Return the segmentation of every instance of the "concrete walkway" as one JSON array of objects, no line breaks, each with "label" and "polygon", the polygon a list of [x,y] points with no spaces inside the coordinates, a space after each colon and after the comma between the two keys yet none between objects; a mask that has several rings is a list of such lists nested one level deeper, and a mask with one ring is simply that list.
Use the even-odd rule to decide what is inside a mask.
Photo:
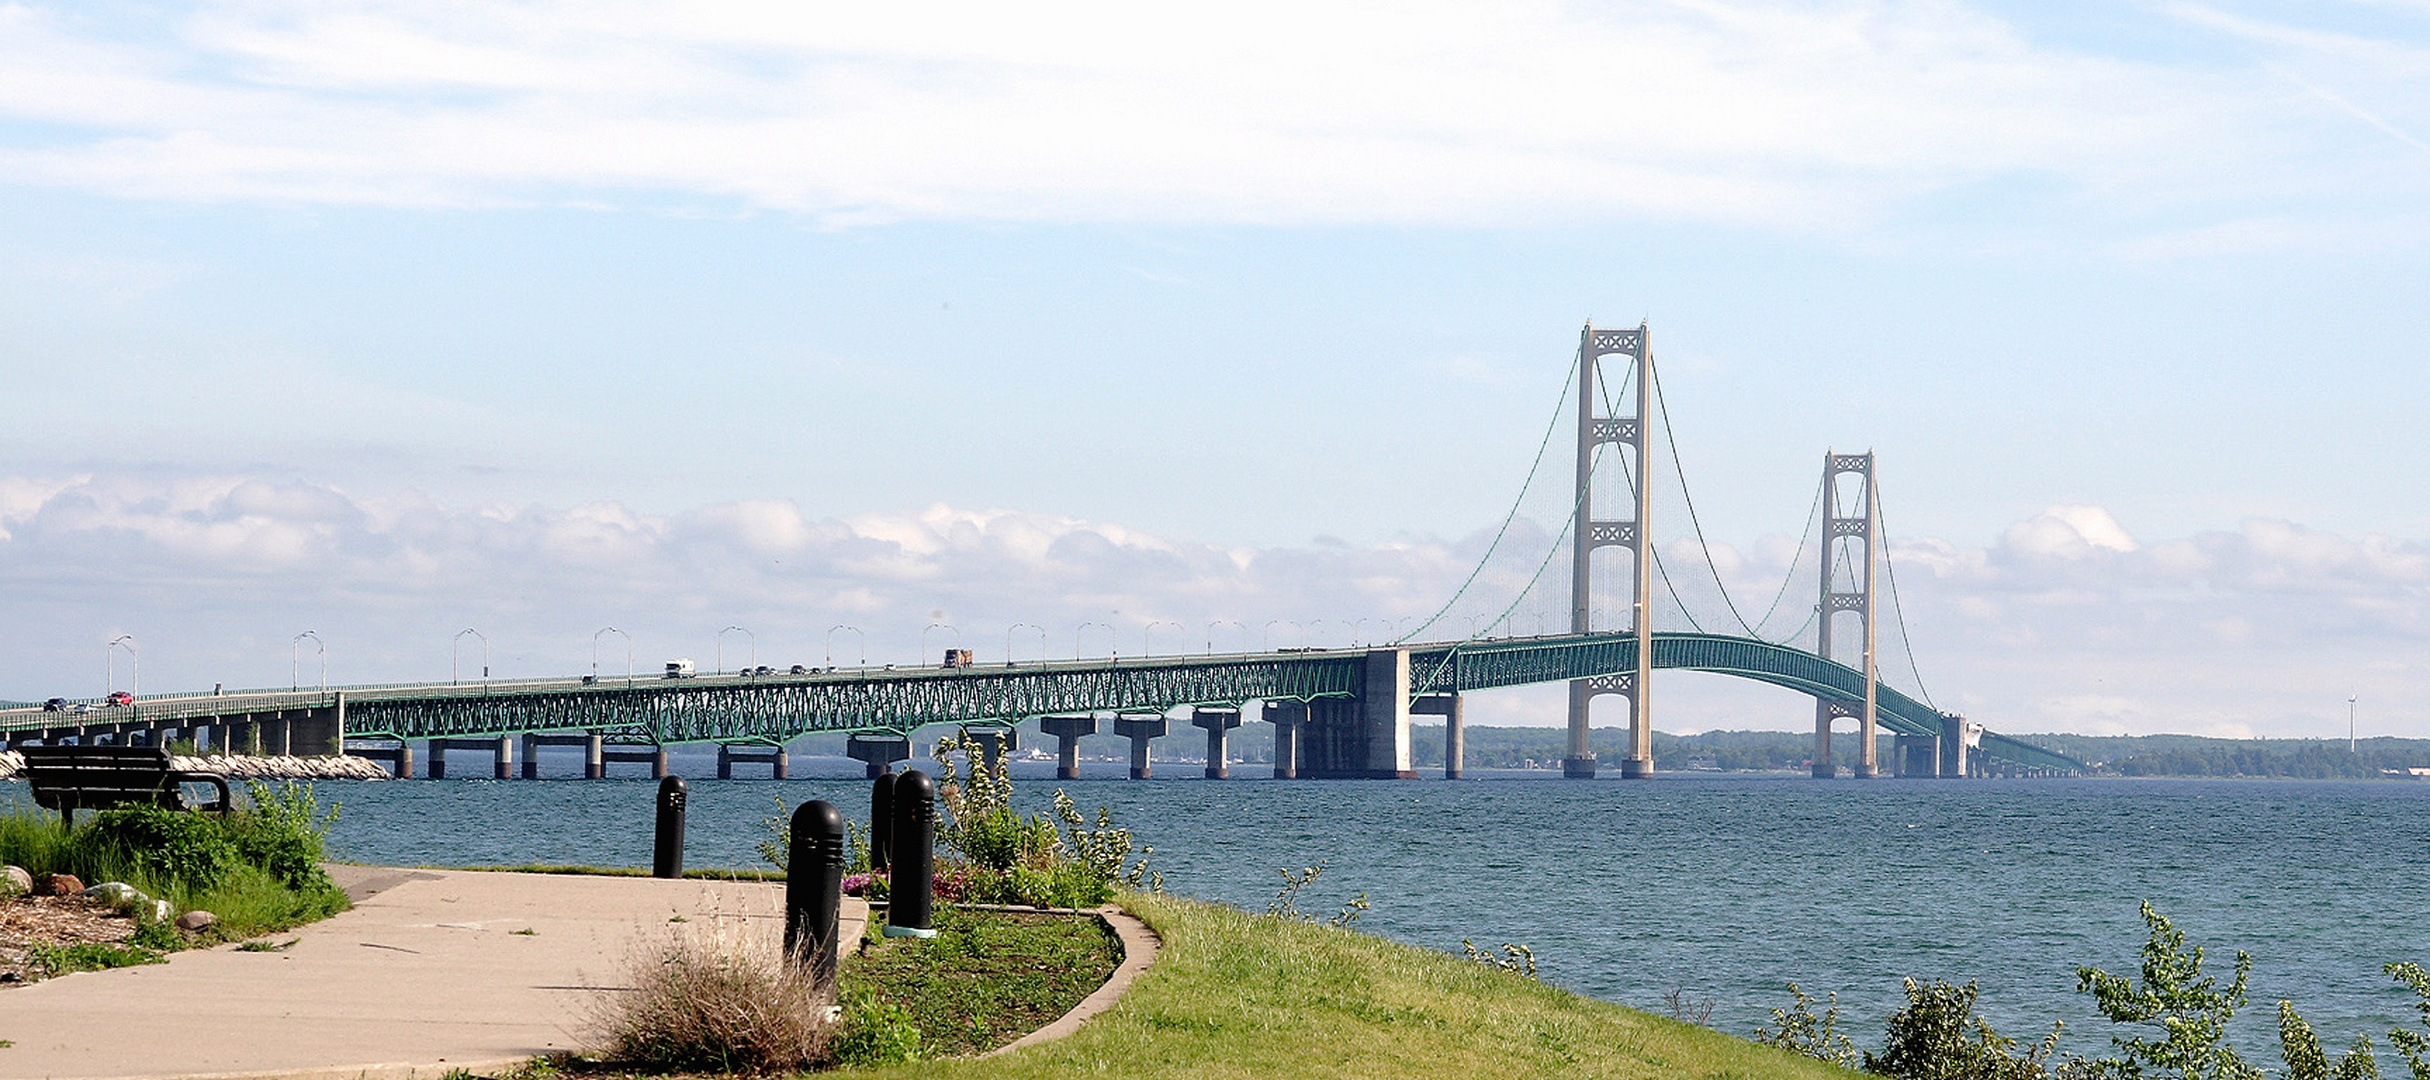
[{"label": "concrete walkway", "polygon": [[[355,901],[355,910],[274,938],[298,943],[278,952],[240,952],[233,946],[176,954],[168,964],[72,975],[0,993],[0,1066],[0,1078],[277,1077],[307,1080],[434,1078],[452,1069],[495,1070],[542,1053],[580,1048],[585,1016],[603,994],[617,993],[628,956],[678,930],[763,936],[772,944],[782,937],[782,885],[641,878],[331,867]],[[847,897],[842,940],[858,938],[867,908]]]}]

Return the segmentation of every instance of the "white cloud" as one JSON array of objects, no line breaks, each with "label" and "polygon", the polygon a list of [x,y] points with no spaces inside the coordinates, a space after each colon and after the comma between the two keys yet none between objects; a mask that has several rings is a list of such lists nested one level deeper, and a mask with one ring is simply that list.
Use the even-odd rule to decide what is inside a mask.
[{"label": "white cloud", "polygon": [[[394,4],[199,3],[169,24],[121,29],[48,5],[0,7],[0,111],[44,130],[0,150],[8,176],[147,198],[435,205],[702,202],[795,211],[829,222],[933,218],[1068,221],[1528,223],[1644,217],[1834,230],[1878,222],[1938,193],[2006,179],[2056,180],[2078,214],[2252,216],[2242,199],[2349,202],[2374,183],[2391,199],[2331,216],[2399,217],[2424,178],[2388,157],[2380,132],[2322,133],[2319,99],[2258,68],[2123,59],[2037,45],[2025,30],[1961,4],[1939,2],[1522,4],[1247,3],[1195,9],[1166,5]],[[2345,68],[2405,86],[2423,53],[2400,44],[2278,32],[2267,46],[2297,59],[2335,47]],[[2216,32],[2255,36],[2254,23],[2202,18]]]}]

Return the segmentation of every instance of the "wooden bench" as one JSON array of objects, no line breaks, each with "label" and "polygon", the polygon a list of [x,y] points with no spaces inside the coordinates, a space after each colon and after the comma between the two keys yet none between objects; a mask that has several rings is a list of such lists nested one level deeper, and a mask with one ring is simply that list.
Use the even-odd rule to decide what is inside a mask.
[{"label": "wooden bench", "polygon": [[34,799],[42,808],[59,810],[69,826],[77,809],[105,809],[128,804],[149,804],[171,809],[187,809],[181,788],[186,782],[208,784],[216,789],[216,800],[195,808],[226,814],[233,803],[228,780],[220,774],[174,770],[169,752],[157,747],[43,745],[19,747]]}]

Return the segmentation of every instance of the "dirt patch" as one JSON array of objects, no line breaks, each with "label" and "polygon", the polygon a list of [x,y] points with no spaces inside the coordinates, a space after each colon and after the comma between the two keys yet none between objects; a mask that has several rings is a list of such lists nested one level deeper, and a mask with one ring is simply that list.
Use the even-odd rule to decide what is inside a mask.
[{"label": "dirt patch", "polygon": [[22,985],[36,977],[29,969],[28,949],[37,945],[63,946],[122,941],[133,935],[138,926],[134,918],[82,897],[31,896],[0,902],[0,985]]}]

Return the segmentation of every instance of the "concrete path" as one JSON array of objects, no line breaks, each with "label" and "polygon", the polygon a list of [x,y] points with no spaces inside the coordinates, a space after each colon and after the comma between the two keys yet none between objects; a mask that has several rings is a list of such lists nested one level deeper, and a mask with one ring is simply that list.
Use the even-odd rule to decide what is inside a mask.
[{"label": "concrete path", "polygon": [[[357,903],[354,910],[270,940],[298,942],[282,952],[240,952],[233,946],[177,954],[166,964],[74,975],[0,992],[1,1078],[277,1077],[305,1080],[434,1078],[452,1069],[493,1070],[546,1052],[580,1048],[584,1018],[602,995],[617,992],[628,955],[681,929],[782,938],[782,885],[690,880],[331,867]],[[847,897],[842,940],[856,940],[867,912],[860,901]]]}]

